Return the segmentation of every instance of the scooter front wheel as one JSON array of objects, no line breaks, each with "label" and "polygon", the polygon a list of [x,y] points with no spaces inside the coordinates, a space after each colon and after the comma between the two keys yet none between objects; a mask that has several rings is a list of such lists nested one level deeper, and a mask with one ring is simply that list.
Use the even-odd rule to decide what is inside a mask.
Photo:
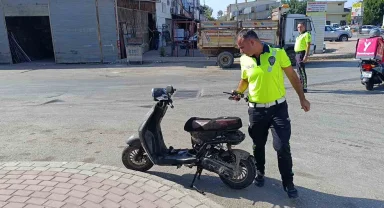
[{"label": "scooter front wheel", "polygon": [[224,176],[220,176],[220,178],[223,182],[225,184],[229,187],[233,189],[243,189],[247,187],[253,183],[254,179],[256,176],[256,168],[254,164],[253,160],[250,156],[247,160],[241,160],[240,162],[240,166],[241,172],[238,177],[231,178]]},{"label": "scooter front wheel", "polygon": [[127,146],[124,150],[122,154],[122,161],[125,167],[128,169],[144,172],[148,170],[153,167],[153,162],[149,159],[144,150],[141,146]]}]

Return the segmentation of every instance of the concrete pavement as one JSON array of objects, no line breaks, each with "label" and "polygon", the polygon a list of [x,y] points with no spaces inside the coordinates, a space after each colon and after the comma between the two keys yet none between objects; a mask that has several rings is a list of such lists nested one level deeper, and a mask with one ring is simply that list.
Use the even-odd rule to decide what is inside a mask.
[{"label": "concrete pavement", "polygon": [[[174,85],[178,90],[174,98],[175,109],[169,109],[162,122],[163,135],[167,146],[182,148],[190,147],[190,135],[183,130],[184,122],[191,116],[211,117],[222,116],[239,116],[244,121],[242,131],[248,136],[237,148],[251,151],[252,143],[247,133],[247,108],[244,102],[230,102],[222,92],[232,90],[237,86],[241,72],[238,67],[228,70],[222,70],[204,63],[161,63],[149,65],[137,65],[130,67],[123,65],[48,65],[39,67],[28,65],[0,66],[7,70],[0,70],[0,144],[1,148],[0,161],[30,161],[34,162],[75,161],[108,165],[120,168],[124,168],[121,162],[121,152],[126,145],[124,140],[137,131],[139,125],[154,102],[151,97],[151,87],[163,87],[169,84]],[[281,187],[276,156],[270,136],[267,143],[266,160],[267,179],[264,188],[259,188],[253,185],[243,190],[233,190],[225,186],[217,175],[204,170],[200,181],[196,181],[196,186],[205,191],[207,197],[224,207],[259,207],[263,208],[278,207],[346,207],[383,207],[384,199],[382,174],[384,169],[382,118],[383,118],[382,103],[384,90],[383,86],[375,87],[374,91],[369,92],[360,84],[358,63],[348,60],[315,61],[308,64],[307,69],[309,84],[309,93],[305,95],[311,103],[312,110],[306,114],[302,111],[296,94],[286,78],[287,96],[292,126],[291,145],[294,165],[295,181],[301,197],[295,201],[291,201]],[[177,169],[173,167],[154,166],[147,174],[177,183],[187,191],[195,170],[184,167]]]},{"label": "concrete pavement", "polygon": [[199,194],[196,194],[173,182],[148,174],[110,166],[78,162],[8,162],[6,163],[0,163],[0,207],[7,208],[41,208],[45,207],[60,208],[97,208],[101,207],[110,208],[171,208],[175,207],[182,208],[221,208],[221,206]]}]

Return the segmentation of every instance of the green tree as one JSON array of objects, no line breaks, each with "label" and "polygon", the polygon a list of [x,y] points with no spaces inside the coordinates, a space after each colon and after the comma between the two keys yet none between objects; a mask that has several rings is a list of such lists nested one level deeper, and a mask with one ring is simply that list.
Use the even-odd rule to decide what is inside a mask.
[{"label": "green tree", "polygon": [[384,0],[364,0],[363,4],[364,8],[363,20],[363,24],[368,24],[368,25],[372,24],[376,25],[382,23],[382,21],[384,13]]},{"label": "green tree", "polygon": [[224,12],[221,10],[219,10],[217,14],[217,20],[223,21],[227,20],[227,15],[224,15]]},{"label": "green tree", "polygon": [[205,17],[210,21],[215,20],[212,16],[213,10],[212,8],[206,5],[204,5],[203,7],[202,5],[202,10]]},{"label": "green tree", "polygon": [[219,10],[217,14],[218,19],[219,18],[223,16],[223,11],[221,10]]},{"label": "green tree", "polygon": [[346,19],[347,23],[347,25],[350,25],[352,21],[351,12],[347,15]]}]

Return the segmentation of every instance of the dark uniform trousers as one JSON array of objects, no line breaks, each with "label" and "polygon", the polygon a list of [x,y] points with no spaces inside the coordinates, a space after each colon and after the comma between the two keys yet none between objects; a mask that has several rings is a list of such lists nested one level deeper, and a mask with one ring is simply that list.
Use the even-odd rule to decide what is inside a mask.
[{"label": "dark uniform trousers", "polygon": [[253,140],[254,146],[253,146],[255,161],[256,159],[256,166],[259,172],[263,174],[265,173],[265,147],[270,127],[273,138],[273,146],[277,153],[278,161],[278,166],[281,176],[283,184],[287,184],[293,182],[292,159],[290,148],[291,125],[288,113],[288,105],[286,101],[285,102],[269,107],[270,108],[249,107],[248,111],[249,115],[249,134]]},{"label": "dark uniform trousers", "polygon": [[300,78],[303,88],[303,89],[307,89],[307,77],[305,69],[305,63],[303,61],[305,55],[305,51],[299,51],[301,52],[296,52],[296,62],[297,70],[299,74]]}]

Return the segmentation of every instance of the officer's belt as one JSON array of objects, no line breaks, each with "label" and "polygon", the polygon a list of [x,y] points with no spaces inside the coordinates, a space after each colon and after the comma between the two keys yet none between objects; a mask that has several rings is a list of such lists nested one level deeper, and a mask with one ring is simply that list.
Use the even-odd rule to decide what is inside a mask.
[{"label": "officer's belt", "polygon": [[269,103],[251,103],[250,101],[249,106],[249,107],[256,108],[268,108],[272,106],[280,104],[286,101],[286,99],[287,98],[283,97],[279,99]]}]

